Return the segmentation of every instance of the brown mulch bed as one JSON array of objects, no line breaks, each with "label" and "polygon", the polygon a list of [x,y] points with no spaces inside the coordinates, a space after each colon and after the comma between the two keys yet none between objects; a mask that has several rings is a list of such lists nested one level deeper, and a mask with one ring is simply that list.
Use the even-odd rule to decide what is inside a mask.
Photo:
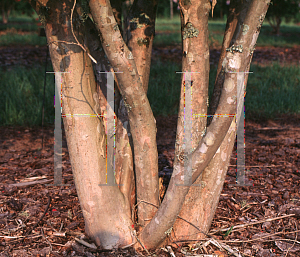
[{"label": "brown mulch bed", "polygon": [[[0,256],[135,256],[133,249],[111,252],[104,252],[86,247],[76,242],[75,237],[83,236],[84,230],[84,222],[73,180],[67,147],[64,138],[63,149],[63,183],[73,185],[61,188],[45,185],[41,183],[30,186],[18,186],[18,183],[53,179],[53,127],[47,127],[44,131],[44,148],[41,149],[43,135],[40,128],[6,127],[0,127],[1,140],[0,153]],[[233,151],[231,162],[214,220],[211,227],[211,231],[222,228],[228,228],[242,224],[249,224],[245,227],[234,229],[226,236],[224,231],[215,233],[214,238],[224,242],[232,248],[236,248],[248,256],[280,256],[289,248],[288,256],[300,256],[300,247],[299,243],[300,233],[291,233],[300,229],[299,219],[300,215],[300,175],[299,171],[300,163],[300,130],[299,126],[300,116],[288,117],[284,116],[277,121],[269,121],[258,123],[246,120],[246,177],[252,181],[253,186],[238,187],[230,184],[235,184],[235,151]],[[157,117],[157,124],[158,130],[157,137],[160,175],[168,179],[173,165],[175,136],[177,119],[175,115],[170,117]],[[202,251],[222,255],[219,249],[211,243],[204,248],[199,248],[198,253]],[[176,256],[186,256],[179,251],[186,249],[181,246],[173,247]],[[45,215],[35,228],[36,222],[40,219],[48,204],[51,196],[51,203]],[[171,256],[160,249],[156,254],[160,256]],[[25,234],[29,233],[25,240],[17,237]],[[275,220],[271,219],[283,216],[285,217]],[[226,251],[222,251],[223,256],[227,256]],[[239,242],[233,243],[233,239]]]},{"label": "brown mulch bed", "polygon": [[[43,135],[41,128],[7,127],[0,127],[0,257],[9,256],[131,256],[138,255],[131,249],[120,251],[108,251],[94,250],[78,243],[74,238],[81,238],[91,243],[84,235],[84,222],[75,188],[65,138],[63,145],[63,183],[72,185],[60,188],[44,185],[53,183],[53,137],[54,127],[45,127]],[[234,185],[236,178],[234,150],[224,186],[210,232],[222,228],[234,228],[230,231],[219,231],[213,234],[214,238],[243,253],[247,256],[300,256],[300,218],[300,171],[300,115],[285,116],[278,117],[275,121],[263,121],[257,122],[246,120],[245,138],[246,142],[246,177],[251,180],[253,186],[238,187]],[[177,116],[156,117],[158,130],[157,136],[160,176],[167,181],[172,173]],[[16,46],[14,47],[0,47],[0,66],[8,69],[17,65],[30,66],[45,63],[47,46]],[[253,63],[267,64],[273,61],[278,61],[283,64],[299,64],[300,56],[300,48],[275,48],[266,47],[255,50]],[[153,47],[153,60],[162,59],[180,63],[181,57],[180,46]],[[189,252],[214,254],[218,256],[228,256],[228,251],[221,250],[208,240],[205,245],[188,245]],[[217,65],[220,49],[210,49],[211,65]],[[172,245],[176,257],[187,256],[180,250],[185,250],[184,244]],[[156,256],[172,256],[162,250],[157,250]],[[24,183],[37,181],[39,184],[19,186]],[[198,247],[198,251],[190,251]],[[42,137],[44,146],[42,150]]]}]

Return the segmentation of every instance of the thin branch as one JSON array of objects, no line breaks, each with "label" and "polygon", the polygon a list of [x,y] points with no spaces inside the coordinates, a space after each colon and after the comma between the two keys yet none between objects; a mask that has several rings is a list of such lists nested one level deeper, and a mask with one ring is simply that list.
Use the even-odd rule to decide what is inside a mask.
[{"label": "thin branch", "polygon": [[75,237],[75,241],[76,241],[87,247],[91,248],[92,249],[97,249],[96,245],[93,243],[91,244],[85,241]]},{"label": "thin branch", "polygon": [[53,249],[51,244],[49,240],[48,240],[44,234],[43,228],[41,228],[41,233],[46,242],[50,245],[50,250],[49,255],[51,253]]},{"label": "thin branch", "polygon": [[[294,246],[297,241],[297,232],[296,235],[293,245],[289,248],[288,249],[286,254],[285,257],[287,257],[288,253]],[[297,228],[297,223],[295,222],[296,230]]]},{"label": "thin branch", "polygon": [[[300,230],[295,230],[297,231],[283,232],[285,231],[277,232],[272,234],[257,238],[249,240],[236,240],[238,241],[230,240],[226,240],[220,242],[233,243],[245,243],[261,240],[261,239],[270,237],[280,234],[285,234],[283,235],[294,233],[300,232]],[[269,241],[275,241],[286,240],[284,239],[274,239],[272,240]]]},{"label": "thin branch", "polygon": [[81,47],[82,50],[87,53],[87,54],[94,63],[97,64],[97,62],[88,52],[80,43],[77,38],[74,32],[73,27],[73,22],[72,24],[74,10],[76,5],[76,0],[74,0],[74,2],[73,6],[71,10],[71,16],[70,20],[71,26],[71,30],[72,34],[76,41],[76,43],[63,41],[58,40],[48,43],[51,44],[56,42],[60,42],[62,43],[76,45],[80,47]]},{"label": "thin branch", "polygon": [[48,196],[48,202],[44,212],[37,222],[36,223],[24,236],[23,240],[24,240],[26,236],[27,237],[32,231],[33,230],[38,226],[39,222],[43,219],[47,212],[50,206],[51,200],[51,198],[49,194]]},{"label": "thin branch", "polygon": [[73,22],[72,24],[73,19],[73,15],[76,3],[76,0],[74,0],[74,2],[71,12],[71,16],[70,20],[71,24],[71,29],[73,36],[75,39],[78,45],[80,45],[82,47],[75,34],[73,28]]},{"label": "thin branch", "polygon": [[56,40],[56,41],[49,42],[48,45],[58,43],[63,43],[72,45],[76,45],[82,48],[87,54],[94,63],[97,64],[97,62],[87,51],[82,45],[77,43],[64,41],[60,40]]},{"label": "thin branch", "polygon": [[[269,218],[261,221],[253,222],[251,223],[238,225],[233,227],[232,230],[233,231],[234,229],[248,227],[246,226],[250,226],[262,223],[269,221],[271,221],[285,218],[290,217],[296,215],[294,214],[288,214],[290,215],[286,215],[279,217],[273,218]],[[218,232],[222,232],[226,231],[232,227],[228,227],[230,228],[226,228],[212,231],[208,234],[210,235],[214,234]]]},{"label": "thin branch", "polygon": [[[198,230],[199,230],[199,232],[210,238],[214,238],[211,235],[207,234],[201,230],[194,224],[189,221],[178,215],[176,216],[181,219],[194,227]],[[151,205],[157,208],[158,209],[159,207],[149,202],[142,200],[141,200],[134,206],[133,211],[134,209],[137,205],[138,205],[143,202],[144,203]]]},{"label": "thin branch", "polygon": [[144,245],[137,236],[136,231],[137,230],[133,230],[129,225],[129,229],[131,230],[132,234],[136,239],[142,247],[147,253],[149,256],[150,254],[149,252]]}]

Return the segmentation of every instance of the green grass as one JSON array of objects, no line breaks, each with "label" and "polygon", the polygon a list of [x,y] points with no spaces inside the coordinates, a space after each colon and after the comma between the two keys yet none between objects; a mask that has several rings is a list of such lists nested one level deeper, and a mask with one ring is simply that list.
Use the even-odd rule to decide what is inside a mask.
[{"label": "green grass", "polygon": [[[253,120],[275,119],[278,114],[300,114],[300,103],[299,99],[300,85],[300,67],[283,67],[278,64],[271,66],[263,67],[252,65],[251,71],[255,72],[249,75],[246,98],[245,97],[246,118]],[[41,111],[43,95],[44,71],[44,67],[35,67],[31,69],[27,69],[19,67],[14,67],[13,69],[5,71],[0,69],[0,83],[1,87],[0,102],[0,125],[28,125],[32,126],[41,124]],[[180,65],[175,63],[163,63],[159,61],[152,64],[149,83],[148,98],[155,116],[160,115],[164,116],[177,114],[179,102],[181,74],[175,72],[180,70]],[[54,76],[49,74],[47,80],[45,110],[45,123],[53,124],[54,118],[53,98],[54,94]],[[210,94],[212,91],[217,69],[212,68],[210,75]]]},{"label": "green grass", "polygon": [[29,34],[22,35],[17,33],[11,32],[8,33],[0,36],[0,46],[4,46],[21,45],[46,45],[47,41],[45,37],[41,37],[35,32],[33,32]]},{"label": "green grass", "polygon": [[0,23],[0,31],[2,31],[14,29],[16,31],[26,31],[28,32],[33,31],[37,31],[38,27],[37,23],[35,22],[29,21],[31,22],[21,22],[23,23],[10,22],[7,24]]},{"label": "green grass", "polygon": [[166,116],[170,114],[176,114],[178,109],[179,99],[180,93],[180,89],[181,73],[174,73],[181,70],[181,65],[174,63],[163,63],[159,61],[151,65],[148,93],[148,98],[152,109],[155,116],[160,115]]},{"label": "green grass", "polygon": [[299,95],[300,89],[300,67],[298,66],[283,67],[276,63],[272,66],[263,67],[255,65],[252,65],[251,70],[254,73],[249,75],[248,81],[246,98],[245,99],[246,115],[255,120],[259,120],[268,118],[273,119],[279,114],[300,114],[300,99]]},{"label": "green grass", "polygon": [[177,45],[181,44],[181,37],[180,33],[171,33],[163,34],[157,33],[155,36],[153,44],[155,45],[153,46],[158,46],[173,45]]},{"label": "green grass", "polygon": [[[1,87],[0,102],[1,102],[0,109],[0,125],[28,125],[32,126],[41,124],[41,115],[43,96],[44,74],[44,67],[35,67],[31,69],[27,69],[23,67],[15,67],[12,69],[6,71],[2,69],[0,71],[0,83]],[[47,79],[45,103],[45,124],[49,123],[53,125],[54,119],[54,79],[53,75],[47,75]]]},{"label": "green grass", "polygon": [[[10,33],[0,36],[0,46],[4,46],[13,44],[42,45],[46,45],[46,40],[41,38],[35,33],[38,27],[36,23],[32,21],[38,16],[28,17],[23,15],[18,17],[10,17],[8,25],[0,24],[0,31],[7,31]],[[300,27],[291,23],[283,23],[280,29],[281,34],[278,36],[272,34],[272,29],[266,20],[262,27],[260,35],[257,42],[257,46],[292,47],[296,45],[300,45]],[[161,45],[172,45],[181,44],[181,36],[180,32],[181,28],[180,17],[176,15],[173,20],[166,18],[157,18],[156,23],[156,31],[157,33],[154,40],[154,45],[158,46]],[[209,20],[209,44],[212,46],[221,46],[223,40],[223,36],[225,28],[225,21],[215,20]],[[33,33],[22,35],[17,33],[20,31],[32,32]]]},{"label": "green grass", "polygon": [[[280,36],[274,35],[273,36],[271,27],[266,20],[263,25],[257,42],[257,46],[264,46],[287,47],[292,47],[296,45],[300,45],[300,26],[290,23],[286,23],[284,22],[280,28]],[[158,45],[169,44],[167,45],[181,44],[180,27],[180,19],[177,15],[173,20],[168,19],[164,19],[158,18],[156,21],[156,30],[157,34],[154,40],[154,45]],[[209,39],[210,45],[221,46],[223,39],[223,35],[225,30],[226,22],[218,20],[209,20]]]},{"label": "green grass", "polygon": [[[15,11],[12,11],[11,15],[9,17],[8,21],[13,23],[16,22],[20,23],[27,22],[31,22],[37,18],[38,18],[38,16],[34,10],[32,13],[32,17],[29,16],[25,14],[16,13]],[[0,15],[1,20],[2,20],[2,16]]]},{"label": "green grass", "polygon": [[291,47],[295,46],[300,45],[300,26],[290,24],[282,25],[280,28],[280,32],[281,34],[279,36],[272,34],[272,29],[269,24],[265,22],[263,26],[262,27],[261,32],[258,38],[257,42],[257,46],[271,46],[269,45],[276,47]]},{"label": "green grass", "polygon": [[[254,72],[249,74],[246,98],[245,97],[246,117],[252,120],[274,119],[278,114],[300,114],[300,103],[299,99],[300,85],[300,67],[290,66],[292,67],[283,67],[278,64],[274,64],[273,66],[261,67],[253,64],[250,70]],[[173,63],[163,63],[152,64],[149,84],[148,97],[155,116],[158,115],[168,115],[177,114],[178,110],[180,90],[180,85],[181,75],[174,72],[180,70],[180,66]],[[211,96],[216,74],[216,68],[212,68],[210,72],[210,82],[209,91]]]}]

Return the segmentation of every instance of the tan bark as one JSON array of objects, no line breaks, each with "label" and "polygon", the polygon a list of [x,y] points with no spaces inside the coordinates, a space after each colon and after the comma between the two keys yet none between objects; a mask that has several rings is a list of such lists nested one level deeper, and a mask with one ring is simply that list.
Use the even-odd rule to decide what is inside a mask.
[{"label": "tan bark", "polygon": [[[115,138],[116,142],[115,161],[115,178],[118,185],[125,198],[126,203],[131,207],[128,210],[128,215],[131,215],[131,211],[136,202],[135,185],[132,151],[133,147],[132,142],[132,138],[130,135],[130,130],[126,108],[120,94],[117,81],[115,81],[115,121],[116,125]],[[107,101],[106,97],[107,93],[106,87],[107,79],[107,75],[99,72],[113,72],[113,70],[104,51],[96,30],[95,26],[89,18],[85,23],[86,31],[90,31],[94,29],[93,33],[87,33],[85,41],[87,46],[90,51],[91,55],[95,57],[97,64],[93,64],[96,75],[97,90],[99,99],[99,114],[103,115],[102,121],[107,132],[107,122],[105,118],[107,113],[106,109],[107,107]]]},{"label": "tan bark", "polygon": [[[211,7],[210,1],[208,0],[200,1],[191,1],[191,5],[185,5],[180,1],[182,32],[186,27],[188,22],[192,22],[193,27],[199,31],[200,33],[195,37],[183,39],[183,50],[182,71],[190,71],[196,73],[192,73],[192,112],[193,116],[192,121],[192,146],[194,150],[205,133],[206,127],[206,123],[209,76],[210,65],[209,60],[208,29],[208,18]],[[179,215],[199,227],[199,217],[195,212],[194,209],[199,209],[197,201],[201,203],[203,199],[199,197],[201,190],[201,177],[199,177],[193,186],[189,190],[189,192],[186,197]],[[184,93],[183,89],[184,77],[182,78],[180,109],[177,128],[177,134],[175,156],[179,156],[185,135],[184,130]],[[184,234],[188,237],[192,234],[189,230],[195,228],[181,219],[177,219],[173,227],[173,231],[177,238],[182,238]],[[176,158],[174,163],[178,163],[178,158]],[[192,235],[191,239],[196,239]],[[195,213],[196,215],[191,215],[191,213]]]},{"label": "tan bark", "polygon": [[[179,216],[182,217],[190,222],[190,224],[181,219],[177,219],[173,227],[174,235],[177,240],[195,240],[203,238],[208,231],[209,228],[218,203],[219,195],[222,189],[227,169],[227,165],[230,159],[230,154],[234,144],[232,143],[234,136],[232,132],[228,132],[221,145],[218,151],[226,153],[226,157],[222,156],[224,160],[222,160],[221,155],[216,153],[209,164],[190,189],[186,197]],[[217,77],[214,89],[213,102],[210,106],[214,111],[217,106],[225,78],[225,74],[221,72],[222,68],[222,63],[225,57],[227,48],[228,48],[234,34],[237,22],[237,18],[240,13],[237,13],[236,6],[240,7],[242,5],[233,5],[229,16],[223,41],[221,54],[217,71]],[[207,12],[203,11],[202,14],[204,17],[200,18],[207,23]],[[206,117],[202,117],[203,123],[206,123]],[[243,17],[244,18],[247,8],[244,8]],[[209,62],[205,69],[209,70]],[[202,99],[208,96],[203,94]],[[201,94],[196,98],[201,99]],[[230,134],[232,138],[228,139]],[[196,8],[190,8],[190,9],[194,10]],[[218,180],[218,184],[214,182]],[[207,117],[212,121],[212,118]],[[203,52],[207,51],[206,48]],[[193,106],[193,112],[195,107]],[[214,112],[209,113],[214,114]]]},{"label": "tan bark", "polygon": [[[146,95],[150,64],[144,62],[150,59],[151,48],[137,45],[136,39],[147,33],[148,24],[142,24],[138,21],[139,29],[131,32],[128,39],[129,49],[123,40],[112,8],[108,0],[90,0],[89,4],[97,32],[93,35],[89,35],[91,24],[84,28],[75,13],[71,22],[71,10],[74,2],[69,0],[59,1],[40,0],[40,2],[32,1],[33,6],[43,20],[46,30],[54,70],[66,72],[62,77],[62,94],[63,112],[69,114],[88,114],[88,117],[66,116],[64,122],[75,183],[86,225],[86,233],[99,245],[106,249],[128,245],[133,242],[131,231],[133,223],[130,216],[132,206],[135,201],[133,165],[134,163],[137,186],[138,221],[141,226],[139,238],[147,249],[157,248],[165,240],[167,233],[173,225],[176,236],[181,239],[199,239],[209,229],[224,181],[236,132],[234,119],[230,117],[214,117],[206,130],[206,107],[209,67],[207,33],[207,15],[210,9],[210,0],[193,0],[181,2],[183,46],[183,71],[198,72],[192,75],[192,106],[193,110],[192,137],[192,145],[190,149],[184,147],[184,81],[182,77],[180,105],[173,174],[162,204],[159,207],[158,173],[155,120]],[[238,88],[236,72],[243,72],[248,70],[259,31],[270,1],[252,0],[246,8],[245,16],[240,14],[229,24],[223,45],[222,56],[219,66],[219,73],[225,72],[217,87],[220,94],[216,98],[215,114],[236,114],[236,102],[243,100],[244,92],[239,89],[239,95],[236,94]],[[117,140],[118,144],[116,180],[125,187],[102,185],[106,183],[105,143],[106,139],[104,119],[96,116],[105,106],[105,85],[99,80],[99,101],[91,59],[94,55],[99,64],[94,65],[95,71],[110,70],[116,71],[117,84],[122,97],[118,110]],[[179,213],[193,223],[193,228],[183,222],[176,222]],[[134,3],[147,13],[146,1],[141,0]],[[234,48],[226,49],[229,40],[236,46],[244,46],[239,52]],[[191,189],[191,184],[195,182],[203,186]],[[129,140],[128,122],[129,122],[133,141]],[[133,144],[134,154],[133,163],[130,144]],[[235,25],[236,20],[243,23],[241,28]],[[190,163],[189,167],[185,168],[185,163]],[[189,176],[188,184],[183,184]],[[141,17],[141,11],[136,15]],[[150,44],[153,38],[151,33]],[[154,1],[151,8],[155,6]],[[100,41],[96,38],[98,34]]]},{"label": "tan bark", "polygon": [[[156,141],[156,133],[155,120],[148,100],[145,91],[140,89],[143,89],[132,53],[125,44],[119,31],[116,26],[116,22],[109,2],[103,1],[91,0],[89,3],[92,15],[95,22],[102,41],[104,50],[114,70],[123,72],[116,74],[120,88],[121,93],[128,113],[130,127],[133,139],[136,178],[137,190],[137,201],[144,200],[155,205],[159,205],[158,174],[158,159]],[[138,214],[139,222],[142,226],[152,218],[156,211],[155,207],[148,205],[140,209]]]},{"label": "tan bark", "polygon": [[2,9],[2,22],[3,24],[7,24],[8,23],[9,11],[8,11],[3,8]]},{"label": "tan bark", "polygon": [[[217,73],[214,86],[213,94],[209,104],[209,109],[208,113],[211,115],[215,114],[216,109],[218,105],[223,85],[225,77],[224,74],[224,69],[222,65],[226,54],[226,49],[231,45],[235,43],[236,38],[235,38],[238,34],[245,18],[248,9],[251,2],[245,2],[244,4],[240,1],[236,0],[232,0],[230,4],[230,8],[223,40],[221,52],[218,64]],[[208,125],[212,122],[212,117],[208,117]]]},{"label": "tan bark", "polygon": [[[49,2],[47,6],[52,10],[51,15],[45,22],[46,33],[53,67],[55,72],[66,72],[62,77],[62,99],[63,113],[70,114],[63,118],[74,179],[84,218],[86,232],[96,243],[104,248],[109,249],[130,244],[132,240],[130,228],[132,224],[131,218],[128,211],[129,207],[118,187],[114,186],[106,186],[105,134],[103,122],[95,115],[98,111],[96,87],[91,61],[87,54],[78,45],[69,43],[75,43],[76,41],[71,30],[70,16],[71,10],[70,1],[62,2]],[[76,18],[72,23],[77,29],[75,30],[77,39],[81,40],[83,33],[83,29]],[[76,114],[85,115],[82,117],[75,116]],[[34,6],[38,10],[40,6]]]},{"label": "tan bark", "polygon": [[[145,93],[147,93],[151,62],[152,47],[154,36],[154,32],[156,11],[157,1],[139,0],[135,0],[126,18],[127,22],[126,27],[126,35],[128,48],[130,49],[136,65],[138,74],[143,86]],[[138,223],[143,226],[145,225],[145,219],[142,215],[138,215]],[[145,208],[144,204],[139,204],[137,208],[138,208],[138,213],[143,213]],[[141,184],[137,184],[137,194],[143,190],[144,190],[141,186]],[[130,130],[130,126],[127,122],[128,129]],[[151,219],[148,216],[146,222]],[[139,199],[144,200],[140,196]],[[121,167],[124,165],[120,163]],[[151,206],[147,206],[148,209]],[[151,209],[154,211],[156,209]],[[123,110],[125,111],[125,107]]]},{"label": "tan bark", "polygon": [[127,18],[127,43],[128,47],[132,53],[134,58],[140,79],[144,89],[147,93],[150,70],[152,49],[155,29],[155,20],[156,14],[157,0],[153,1],[145,0],[135,0],[130,10],[129,14]]},{"label": "tan bark", "polygon": [[[215,116],[207,130],[205,136],[202,138],[197,147],[192,153],[182,156],[181,161],[175,161],[180,155],[175,156],[173,174],[163,201],[157,212],[151,221],[141,233],[140,238],[147,248],[154,248],[165,240],[166,233],[173,225],[189,190],[189,186],[176,186],[181,183],[186,175],[192,176],[192,183],[194,183],[212,159],[228,132],[228,130],[233,121],[233,117],[219,117]],[[232,52],[228,51],[224,59],[223,66],[225,73],[225,79],[216,113],[220,113],[229,114],[236,113],[236,102],[232,100],[236,97],[238,103],[244,96],[244,91],[240,91],[240,95],[236,95],[237,89],[237,74],[234,72],[240,72],[245,71],[249,67],[249,63],[251,59],[251,52],[256,42],[259,32],[258,28],[267,10],[269,1],[253,0],[247,13],[244,24],[248,26],[246,31],[240,31],[237,36],[236,45],[243,44],[243,49],[242,53],[234,51]],[[214,188],[212,183],[208,183],[206,190],[215,193],[220,192],[221,186]],[[185,170],[183,163],[185,159],[192,161],[192,170]],[[208,210],[215,210],[216,202],[211,200],[207,202],[211,208]],[[203,220],[209,223],[212,215],[207,212],[208,217]],[[223,155],[230,153],[229,145]],[[203,226],[207,231],[209,225],[204,224]],[[220,183],[222,183],[223,172],[220,176]],[[240,115],[236,115],[238,121]],[[187,5],[191,5],[190,1]]]}]

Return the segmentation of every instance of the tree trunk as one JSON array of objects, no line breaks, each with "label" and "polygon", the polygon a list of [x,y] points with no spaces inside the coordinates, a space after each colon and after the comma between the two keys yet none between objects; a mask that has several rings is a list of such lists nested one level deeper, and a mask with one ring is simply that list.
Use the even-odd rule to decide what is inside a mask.
[{"label": "tree trunk", "polygon": [[10,9],[6,10],[3,6],[2,11],[2,22],[3,24],[7,24],[8,22],[8,18],[10,13]]},{"label": "tree trunk", "polygon": [[276,35],[279,35],[280,34],[280,30],[281,20],[282,22],[281,17],[276,17],[276,27],[275,31],[274,31]]},{"label": "tree trunk", "polygon": [[170,0],[170,18],[172,21],[173,17],[173,0]]},{"label": "tree trunk", "polygon": [[[62,111],[67,115],[63,118],[66,135],[74,179],[85,222],[86,233],[99,245],[106,249],[110,249],[126,245],[132,243],[131,228],[132,224],[130,206],[117,186],[111,186],[106,184],[106,137],[104,126],[103,118],[97,116],[99,107],[95,81],[91,60],[85,51],[75,43],[76,41],[71,28],[70,15],[72,7],[69,1],[65,1],[63,6],[62,2],[51,2],[48,7],[56,11],[51,13],[49,19],[52,23],[46,23],[45,28],[53,67],[55,72],[67,72],[62,75]],[[83,44],[82,39],[85,33],[84,29],[79,22],[76,12],[74,14],[75,18],[71,24],[78,29],[73,33]],[[34,6],[38,13],[39,13],[39,6]]]},{"label": "tree trunk", "polygon": [[[195,240],[203,238],[208,231],[216,209],[226,174],[241,112],[240,102],[244,99],[243,85],[237,83],[237,73],[248,71],[261,25],[270,1],[255,0],[243,2],[236,0],[232,0],[231,12],[227,23],[214,91],[209,112],[207,112],[209,75],[208,18],[211,7],[210,0],[200,0],[180,1],[183,52],[180,103],[177,128],[174,165],[172,177],[162,203],[159,200],[158,161],[155,120],[147,96],[157,0],[135,0],[128,14],[127,24],[123,29],[120,17],[122,1],[94,0],[89,1],[91,20],[87,14],[87,10],[74,1],[40,1],[29,0],[44,24],[54,71],[63,72],[61,85],[63,118],[74,179],[85,222],[86,234],[105,250],[135,244],[136,249],[141,245],[147,249],[153,249],[169,241],[165,239],[173,227],[173,234],[169,240]],[[116,155],[115,183],[107,184],[109,179],[108,168],[113,169],[113,160],[106,162],[106,155],[111,156]],[[104,72],[114,72],[115,86],[115,94],[112,100],[106,95],[113,90]],[[114,128],[111,122],[113,116],[116,124],[116,152],[107,146],[114,135]],[[137,229],[139,238],[138,244],[135,237]],[[122,36],[122,28],[126,37],[126,42]],[[207,113],[212,115],[212,119],[207,119]]]},{"label": "tree trunk", "polygon": [[273,16],[275,17],[270,17],[269,16],[268,21],[273,30],[273,32],[275,35],[279,35],[280,33],[280,26],[282,21],[281,17]]}]

